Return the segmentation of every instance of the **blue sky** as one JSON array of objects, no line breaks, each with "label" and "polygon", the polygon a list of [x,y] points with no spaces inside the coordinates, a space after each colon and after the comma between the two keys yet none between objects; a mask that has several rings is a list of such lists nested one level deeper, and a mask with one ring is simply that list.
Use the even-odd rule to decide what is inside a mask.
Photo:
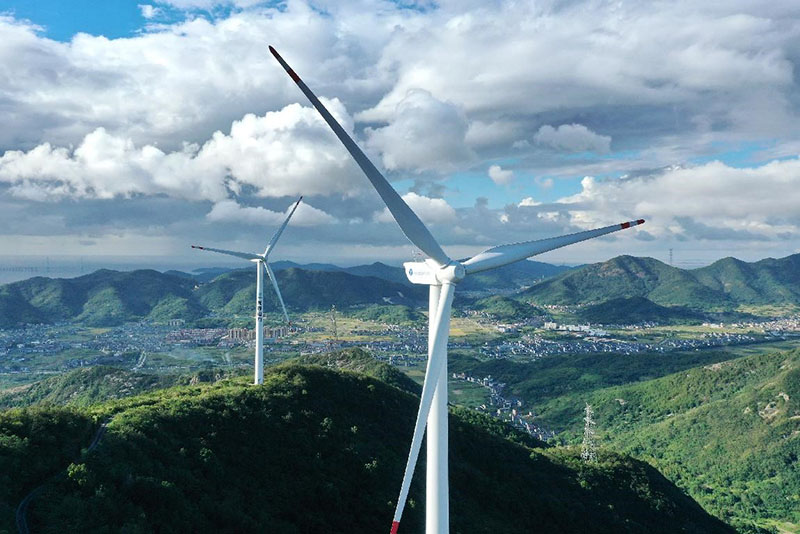
[{"label": "blue sky", "polygon": [[671,247],[678,265],[697,266],[729,255],[751,260],[800,252],[798,133],[797,48],[792,28],[800,13],[792,2],[676,2],[651,6],[586,1],[539,4],[443,1],[419,11],[376,0],[261,3],[250,0],[165,0],[158,2],[101,2],[0,2],[0,54],[7,69],[0,73],[0,100],[7,122],[0,137],[0,241],[11,256],[37,257],[56,249],[71,257],[158,257],[190,264],[207,262],[186,249],[189,242],[257,249],[298,195],[306,196],[281,250],[287,260],[346,262],[406,260],[413,250],[385,214],[359,171],[266,51],[266,43],[273,44],[327,103],[447,249],[460,258],[497,243],[542,238],[641,217],[649,222],[634,232],[545,255],[541,261],[584,263],[625,253],[666,259]]},{"label": "blue sky", "polygon": [[18,19],[27,19],[43,28],[42,34],[52,39],[60,41],[69,41],[74,34],[81,32],[97,35],[102,35],[112,39],[132,36],[144,26],[146,22],[138,5],[142,3],[123,0],[104,0],[100,1],[84,0],[71,0],[67,2],[55,0],[37,0],[29,2],[18,2],[0,1],[0,12],[10,13]]}]

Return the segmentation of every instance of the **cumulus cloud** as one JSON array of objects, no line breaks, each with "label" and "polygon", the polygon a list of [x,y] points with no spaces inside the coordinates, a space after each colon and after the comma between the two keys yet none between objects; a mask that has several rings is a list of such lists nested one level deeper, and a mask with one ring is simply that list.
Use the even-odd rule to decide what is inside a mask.
[{"label": "cumulus cloud", "polygon": [[518,205],[518,206],[523,207],[529,207],[538,206],[542,204],[541,202],[537,202],[533,197],[527,197],[522,199]]},{"label": "cumulus cloud", "polygon": [[509,170],[505,170],[498,165],[491,165],[488,170],[488,174],[490,178],[495,184],[502,185],[507,185],[512,181],[513,177],[513,171]]},{"label": "cumulus cloud", "polygon": [[609,152],[610,148],[611,137],[599,135],[593,132],[583,125],[579,124],[564,124],[555,128],[549,125],[545,125],[540,128],[534,137],[535,142],[539,144],[548,146],[560,150],[564,150],[572,152],[582,152],[587,151],[601,153],[605,153]]},{"label": "cumulus cloud", "polygon": [[[431,198],[423,196],[413,192],[409,192],[402,196],[403,199],[419,217],[422,221],[428,224],[442,224],[457,222],[457,217],[456,210],[451,206],[442,198]],[[374,219],[379,222],[393,223],[394,219],[388,209],[384,208],[384,210],[378,213]]]},{"label": "cumulus cloud", "polygon": [[735,168],[717,161],[690,167],[671,167],[659,173],[626,179],[604,180],[586,177],[581,182],[582,190],[577,194],[561,199],[560,204],[569,211],[572,223],[585,228],[605,225],[611,222],[642,217],[648,220],[647,231],[656,236],[666,236],[711,239],[751,238],[774,239],[800,236],[800,217],[797,213],[797,207],[800,203],[800,190],[797,186],[797,177],[800,173],[800,159],[795,158],[750,168]]},{"label": "cumulus cloud", "polygon": [[447,171],[466,167],[475,160],[475,154],[466,146],[465,139],[468,128],[466,117],[456,105],[436,99],[427,91],[416,89],[410,91],[397,105],[388,125],[384,127],[366,130],[368,147],[381,153],[383,164],[389,170],[410,170],[416,172],[431,170]]},{"label": "cumulus cloud", "polygon": [[[288,206],[285,212],[272,211],[259,206],[254,207],[242,206],[232,199],[226,199],[214,204],[210,212],[206,216],[208,220],[216,222],[237,222],[249,224],[270,225],[277,225],[282,224],[293,207],[294,203]],[[315,226],[335,223],[336,219],[327,213],[308,204],[301,202],[289,223],[293,226]]]},{"label": "cumulus cloud", "polygon": [[[796,9],[784,2],[697,3],[686,0],[661,4],[591,2],[440,2],[419,10],[384,1],[258,3],[254,0],[164,0],[141,4],[143,16],[187,10],[185,20],[146,27],[126,40],[79,34],[66,43],[47,39],[45,30],[9,16],[0,17],[0,97],[4,126],[0,131],[0,206],[24,204],[31,214],[50,200],[51,227],[75,205],[103,205],[107,213],[124,203],[167,200],[192,212],[187,228],[199,223],[214,227],[210,219],[268,222],[279,215],[288,196],[314,194],[314,205],[337,220],[358,219],[370,228],[369,238],[331,232],[337,239],[368,240],[375,246],[388,246],[386,225],[373,222],[374,203],[365,201],[368,184],[312,109],[290,104],[306,101],[265,50],[267,36],[320,96],[341,99],[324,101],[393,177],[411,173],[417,197],[409,197],[426,220],[442,222],[436,232],[445,244],[463,246],[551,235],[640,216],[649,218],[647,229],[659,244],[663,238],[740,241],[752,250],[758,239],[789,240],[786,250],[797,250],[797,223],[789,204],[798,200],[777,177],[796,176],[795,159],[763,165],[764,158],[795,156],[798,136]],[[512,157],[515,172],[537,177],[532,185],[514,182],[523,197],[553,186],[553,177],[577,182],[578,177],[629,174],[627,180],[584,179],[580,193],[549,204],[454,209],[438,196],[445,188],[462,196],[477,193],[450,172],[480,169]],[[717,163],[634,173],[684,162],[709,161],[731,146],[766,145],[747,170]],[[601,159],[593,155],[609,151],[612,137],[616,154]],[[709,197],[722,206],[710,214]]]},{"label": "cumulus cloud", "polygon": [[[183,199],[221,201],[245,187],[253,189],[258,196],[267,197],[307,194],[352,194],[365,185],[349,156],[332,135],[315,110],[294,103],[279,111],[267,113],[263,116],[247,115],[231,125],[229,135],[217,131],[202,146],[187,144],[179,151],[165,152],[153,145],[137,147],[131,139],[116,136],[100,128],[86,136],[75,150],[43,144],[28,151],[7,151],[0,159],[0,181],[11,185],[10,194],[28,199],[53,200],[64,198],[111,198],[138,194],[151,195],[164,194]],[[352,129],[352,122],[339,100],[324,100],[333,115],[348,129]]]}]

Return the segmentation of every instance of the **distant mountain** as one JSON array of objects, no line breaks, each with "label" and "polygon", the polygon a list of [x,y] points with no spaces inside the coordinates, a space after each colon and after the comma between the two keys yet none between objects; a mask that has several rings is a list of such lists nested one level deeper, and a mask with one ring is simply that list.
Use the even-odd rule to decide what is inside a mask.
[{"label": "distant mountain", "polygon": [[800,303],[800,253],[779,259],[770,258],[751,263],[728,257],[720,260],[708,266],[690,271],[700,283],[714,290],[724,294],[733,301],[745,304]]},{"label": "distant mountain", "polygon": [[[427,296],[422,286],[411,287],[368,276],[357,276],[341,271],[312,271],[292,267],[275,273],[287,308],[298,310],[329,309],[332,304],[341,307],[365,304],[399,304],[415,306],[426,301]],[[203,306],[218,313],[247,315],[252,313],[255,290],[255,273],[253,269],[243,269],[224,274],[201,286],[195,292],[195,296]],[[279,304],[273,290],[267,285],[265,292],[266,309],[278,310]]]},{"label": "distant mountain", "polygon": [[275,272],[291,268],[298,268],[309,271],[340,271],[345,269],[343,268],[332,264],[322,263],[299,264],[291,261],[282,260],[275,262],[270,262],[270,265]]},{"label": "distant mountain", "polygon": [[661,306],[683,306],[699,309],[720,309],[731,308],[741,304],[800,304],[800,254],[777,260],[770,259],[748,264],[728,257],[702,269],[684,270],[669,266],[655,259],[620,256],[602,263],[592,264],[564,273],[535,285],[522,293],[520,297],[538,304],[558,304],[567,305],[597,303],[619,298],[643,297]]},{"label": "distant mountain", "polygon": [[396,283],[410,286],[412,285],[406,276],[403,267],[399,267],[390,266],[380,262],[376,262],[371,264],[344,268],[342,270],[350,274],[361,276],[369,276],[379,278]]},{"label": "distant mountain", "polygon": [[[38,277],[0,287],[0,328],[7,328],[29,323],[47,323],[69,321],[95,326],[113,326],[125,322],[145,319],[160,322],[172,319],[196,320],[213,312],[219,315],[252,315],[256,283],[254,269],[248,268],[223,273],[207,283],[200,283],[196,278],[147,270],[124,272],[102,270],[74,279],[54,279]],[[343,308],[355,305],[402,305],[415,307],[428,301],[426,291],[422,286],[408,286],[369,276],[357,276],[341,271],[311,271],[290,267],[275,273],[287,306],[294,310],[327,309],[334,304]],[[265,289],[265,304],[268,311],[279,312],[279,302],[267,281]]]},{"label": "distant mountain", "polygon": [[[497,290],[512,291],[532,285],[544,279],[572,269],[572,267],[559,266],[527,260],[518,262],[495,270],[471,276],[461,282],[460,287],[467,291],[482,291]],[[343,272],[358,276],[369,276],[408,286],[412,285],[407,278],[402,266],[391,266],[378,261],[371,264],[344,267],[323,263],[300,264],[290,261],[281,260],[270,264],[273,270],[277,272],[293,268],[298,268],[306,271]],[[168,271],[164,274],[193,279],[199,282],[208,282],[219,276],[230,272],[235,269],[217,268],[204,268],[188,273],[180,271]]]},{"label": "distant mountain", "polygon": [[[380,380],[353,372],[292,364],[270,368],[261,387],[244,384],[244,379],[162,390],[85,409],[45,408],[0,412],[0,530],[13,529],[13,509],[25,493],[62,467],[66,474],[47,484],[32,504],[28,518],[32,532],[202,532],[211,531],[244,532],[322,532],[357,534],[385,530],[391,518],[419,398]],[[536,524],[558,533],[733,533],[732,529],[710,516],[649,465],[601,449],[596,463],[581,462],[577,449],[530,448],[537,442],[496,421],[467,410],[453,408],[450,419],[450,466],[451,516],[453,532],[529,533]],[[423,459],[411,488],[402,528],[405,533],[421,531],[424,516]],[[81,454],[96,427],[95,421],[112,417],[98,448]]]},{"label": "distant mountain", "polygon": [[704,315],[682,307],[667,307],[658,305],[643,297],[629,297],[612,299],[599,304],[588,306],[575,312],[582,321],[600,324],[632,324],[646,322],[668,323],[679,322],[696,322],[704,320]]},{"label": "distant mountain", "polygon": [[26,323],[48,323],[60,321],[74,321],[89,325],[116,325],[127,321],[146,318],[157,320],[176,318],[192,320],[208,312],[196,303],[192,296],[193,280],[165,274],[152,270],[142,270],[127,272],[100,270],[90,274],[70,279],[56,279],[37,277],[0,287],[0,327],[11,327]]},{"label": "distant mountain", "polygon": [[560,266],[529,260],[523,260],[506,266],[466,277],[459,285],[460,291],[517,290],[521,288],[531,286],[540,282],[545,279],[573,270],[573,267]]}]

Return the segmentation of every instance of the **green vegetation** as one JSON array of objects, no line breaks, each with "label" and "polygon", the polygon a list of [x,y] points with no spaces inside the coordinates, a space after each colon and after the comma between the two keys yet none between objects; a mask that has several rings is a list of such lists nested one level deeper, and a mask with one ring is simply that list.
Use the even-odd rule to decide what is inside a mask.
[{"label": "green vegetation", "polygon": [[[710,365],[647,382],[596,391],[583,398],[595,407],[598,424],[609,441],[623,450],[653,463],[711,511],[727,520],[752,520],[779,519],[800,523],[800,390],[800,351],[754,356]],[[542,406],[542,420],[579,431],[579,415],[568,409],[569,399],[563,398]]]},{"label": "green vegetation", "polygon": [[[648,380],[682,370],[723,361],[731,357],[723,350],[664,354],[619,354],[609,353],[569,354],[549,356],[534,361],[490,360],[483,361],[457,352],[451,355],[449,366],[453,372],[465,372],[478,378],[490,375],[496,380],[508,384],[509,391],[537,407],[546,401],[569,395],[576,395],[615,385]],[[582,409],[583,403],[576,400],[575,410]]]},{"label": "green vegetation", "polygon": [[0,412],[0,532],[15,532],[14,515],[16,507],[28,491],[57,473],[79,456],[81,449],[87,445],[99,423],[89,414],[66,408],[47,407],[43,408],[16,409]]},{"label": "green vegetation", "polygon": [[471,307],[476,310],[486,313],[495,318],[502,321],[516,321],[521,320],[535,316],[547,315],[544,311],[531,305],[506,296],[496,295],[480,299],[473,303]]},{"label": "green vegetation", "polygon": [[[561,438],[576,443],[582,438],[584,403],[594,406],[600,444],[650,462],[714,514],[746,531],[753,523],[766,526],[778,521],[800,523],[800,349],[787,352],[756,354],[731,360],[725,351],[649,356],[621,356],[550,357],[531,364],[462,360],[457,364],[476,373],[492,374],[530,403],[541,425],[561,432]],[[681,371],[656,378],[667,370]]]},{"label": "green vegetation", "polygon": [[376,360],[367,352],[358,348],[350,348],[323,354],[303,355],[290,360],[288,364],[316,365],[334,369],[352,371],[374,377],[385,383],[407,392],[418,394],[422,391],[420,385],[396,368]]},{"label": "green vegetation", "polygon": [[585,307],[577,312],[579,319],[586,322],[602,324],[633,324],[645,322],[654,322],[663,324],[686,323],[699,323],[704,317],[703,315],[688,309],[680,307],[667,307],[658,305],[643,297],[629,297],[612,299],[602,303]]},{"label": "green vegetation", "polygon": [[[366,366],[368,372],[382,374],[381,364],[367,364],[364,353],[342,352],[307,366],[294,363],[270,368],[261,387],[246,385],[244,378],[164,389],[75,410],[51,407],[0,412],[0,476],[4,476],[2,487],[0,530],[12,528],[13,509],[25,493],[62,468],[67,476],[51,480],[31,507],[28,520],[35,532],[102,532],[201,531],[252,532],[266,529],[277,532],[373,532],[386,529],[391,518],[418,403],[417,397],[375,378],[349,371],[321,368],[317,363],[343,368]],[[555,532],[729,533],[733,531],[710,516],[647,464],[601,450],[597,464],[582,463],[575,449],[534,449],[536,441],[471,411],[455,409],[450,426],[452,532],[529,533],[533,526]],[[424,511],[422,457],[403,521],[404,532],[419,531]],[[82,454],[100,420],[113,417],[98,449]]]},{"label": "green vegetation", "polygon": [[381,305],[375,304],[361,308],[357,308],[352,310],[349,315],[362,320],[404,326],[425,326],[427,318],[420,312],[408,306],[398,305]]},{"label": "green vegetation", "polygon": [[[73,279],[52,279],[40,277],[0,286],[0,328],[11,328],[30,323],[45,323],[69,321],[89,326],[114,326],[128,321],[149,320],[157,323],[181,318],[189,324],[202,325],[210,313],[216,314],[214,325],[230,322],[235,323],[238,317],[252,317],[256,284],[253,269],[243,269],[222,274],[209,282],[201,284],[185,275],[165,274],[150,270],[123,272],[103,270]],[[427,301],[422,287],[402,284],[368,276],[358,276],[339,271],[309,271],[289,267],[276,275],[286,302],[292,310],[328,310],[332,304],[343,307],[383,304],[410,306]],[[280,309],[275,293],[268,289],[265,293],[267,311]],[[413,313],[408,312],[408,319],[413,319]]]},{"label": "green vegetation", "polygon": [[561,274],[536,285],[521,294],[526,299],[539,304],[555,304],[568,305],[604,302],[616,298],[644,297],[662,306],[681,306],[705,310],[730,310],[742,305],[800,305],[800,253],[779,260],[769,259],[754,263],[746,263],[728,257],[702,269],[683,270],[669,266],[655,259],[620,256],[603,263],[593,264]]},{"label": "green vegetation", "polygon": [[148,391],[169,387],[174,385],[191,384],[217,381],[232,374],[219,369],[210,369],[183,375],[159,375],[130,371],[113,367],[95,366],[75,370],[47,378],[43,380],[5,392],[0,392],[0,409],[15,407],[24,407],[43,404],[50,405],[67,405],[84,407],[104,401],[122,398],[139,394]]}]

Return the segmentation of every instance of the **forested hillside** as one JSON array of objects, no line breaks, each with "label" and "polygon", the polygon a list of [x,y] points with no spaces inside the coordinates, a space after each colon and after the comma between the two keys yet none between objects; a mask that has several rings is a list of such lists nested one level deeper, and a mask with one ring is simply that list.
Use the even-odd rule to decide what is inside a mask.
[{"label": "forested hillside", "polygon": [[[418,401],[417,397],[375,378],[347,371],[291,364],[271,368],[262,387],[246,385],[245,379],[171,388],[80,409],[40,408],[30,411],[14,409],[0,413],[0,471],[4,478],[0,528],[11,529],[11,510],[28,489],[63,466],[67,476],[53,479],[31,506],[29,521],[33,532],[263,531],[264,527],[276,532],[374,532],[388,529],[401,477]],[[601,450],[597,464],[582,463],[576,449],[531,449],[537,443],[477,414],[458,409],[450,417],[452,532],[600,532],[617,533],[732,532],[644,463]],[[419,532],[424,512],[422,458],[401,531]],[[79,450],[100,422],[109,418],[108,430],[96,450],[82,455]],[[317,362],[334,367],[349,367],[347,354],[338,354]]]},{"label": "forested hillside", "polygon": [[523,397],[545,427],[560,432],[562,440],[579,443],[583,433],[583,408],[587,402],[594,407],[599,439],[603,446],[647,460],[714,513],[736,524],[778,518],[797,523],[800,517],[800,350],[732,358],[722,351],[665,355],[593,355],[546,358],[532,364],[463,360],[452,366],[477,375],[490,374],[507,383],[513,392]]}]

